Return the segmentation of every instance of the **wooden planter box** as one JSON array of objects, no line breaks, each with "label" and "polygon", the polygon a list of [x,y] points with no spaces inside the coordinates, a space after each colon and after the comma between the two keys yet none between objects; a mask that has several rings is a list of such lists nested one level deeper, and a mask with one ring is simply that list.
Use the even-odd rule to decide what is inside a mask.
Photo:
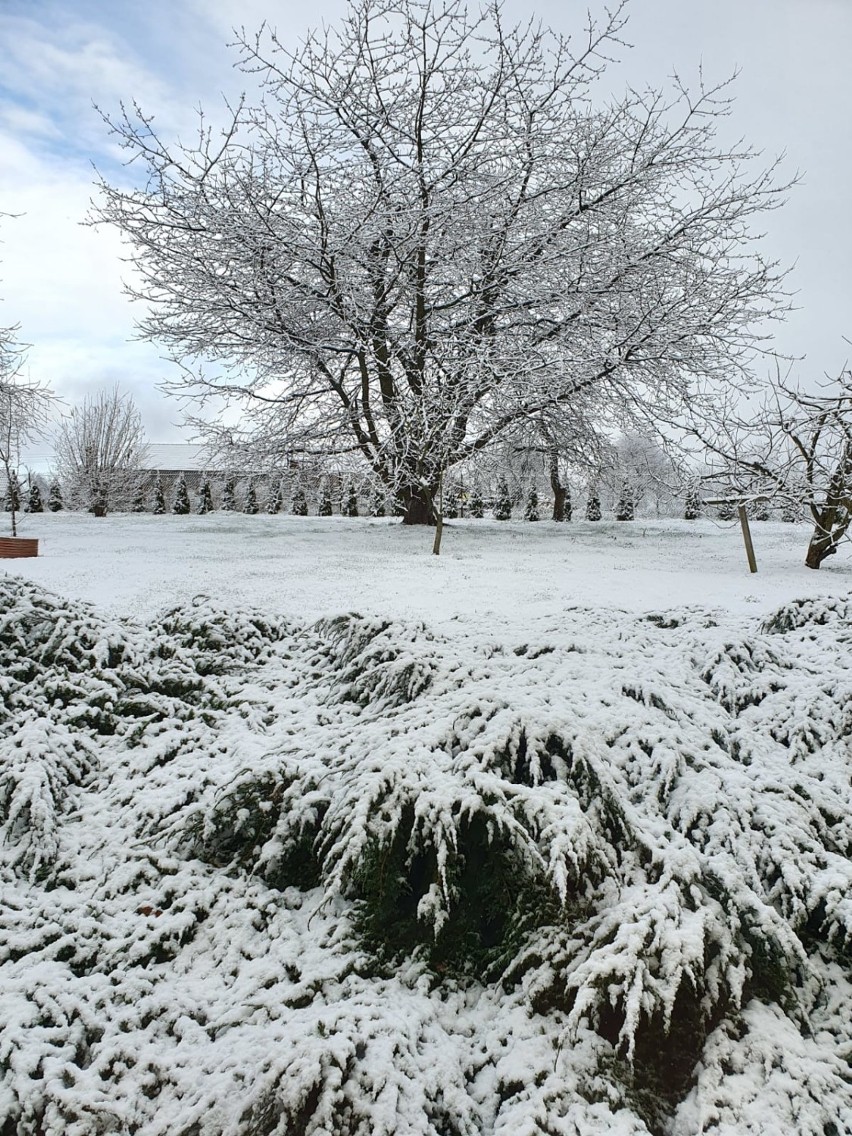
[{"label": "wooden planter box", "polygon": [[18,537],[0,537],[0,558],[22,558],[38,556],[38,539]]}]

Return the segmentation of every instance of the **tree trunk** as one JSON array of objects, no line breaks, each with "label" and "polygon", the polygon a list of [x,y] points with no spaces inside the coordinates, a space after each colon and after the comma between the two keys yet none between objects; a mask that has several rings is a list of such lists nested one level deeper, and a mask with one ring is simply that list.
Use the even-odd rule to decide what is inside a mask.
[{"label": "tree trunk", "polygon": [[836,552],[838,542],[842,535],[824,531],[821,527],[817,525],[808,547],[805,563],[807,567],[818,570],[825,559]]},{"label": "tree trunk", "polygon": [[813,569],[818,569],[826,558],[836,552],[838,546],[845,536],[852,520],[851,502],[847,499],[830,501],[822,511],[812,508],[816,521],[814,531],[807,552],[805,562],[806,566]]},{"label": "tree trunk", "polygon": [[398,497],[402,510],[402,523],[406,525],[427,525],[434,526],[437,522],[437,512],[434,501],[434,494],[437,488],[432,489],[418,485],[417,487],[402,487],[398,493]]},{"label": "tree trunk", "polygon": [[559,473],[558,454],[557,447],[552,445],[549,452],[549,471],[551,487],[554,495],[554,499],[552,519],[557,522],[563,522],[565,518],[566,489],[561,482]]}]

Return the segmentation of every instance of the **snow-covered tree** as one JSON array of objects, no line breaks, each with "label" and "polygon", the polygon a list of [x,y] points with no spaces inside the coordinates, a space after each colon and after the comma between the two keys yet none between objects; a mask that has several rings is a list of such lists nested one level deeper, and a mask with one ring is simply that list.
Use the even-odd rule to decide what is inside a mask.
[{"label": "snow-covered tree", "polygon": [[12,470],[7,476],[5,488],[4,507],[7,512],[11,512],[13,516],[22,509],[21,487],[18,475],[16,471]]},{"label": "snow-covered tree", "polygon": [[472,518],[481,520],[484,516],[484,502],[481,487],[478,482],[474,482],[468,510],[468,515]]},{"label": "snow-covered tree", "polygon": [[596,487],[593,486],[589,488],[586,506],[585,516],[587,521],[600,521],[602,517],[601,501]]},{"label": "snow-covered tree", "polygon": [[166,505],[164,489],[161,477],[158,474],[154,482],[153,493],[152,513],[155,515],[164,515],[166,512]]},{"label": "snow-covered tree", "polygon": [[500,520],[507,520],[511,518],[512,510],[512,502],[507,480],[505,476],[501,475],[498,479],[497,490],[494,507],[494,518]]},{"label": "snow-covered tree", "polygon": [[49,486],[47,504],[48,511],[57,512],[63,510],[63,501],[61,487],[58,481],[54,479]]},{"label": "snow-covered tree", "polygon": [[31,477],[30,481],[27,505],[27,511],[30,513],[42,513],[44,510],[44,504],[40,487],[37,480]]},{"label": "snow-covered tree", "polygon": [[308,516],[308,504],[304,488],[300,485],[294,490],[291,502],[291,511],[293,515],[300,516]]},{"label": "snow-covered tree", "polygon": [[236,511],[236,491],[235,478],[231,475],[226,475],[223,485],[222,496],[222,509],[225,511]]},{"label": "snow-covered tree", "polygon": [[753,518],[757,521],[764,522],[770,520],[770,502],[765,498],[760,498],[753,503],[752,514]]},{"label": "snow-covered tree", "polygon": [[770,397],[761,412],[750,411],[747,421],[730,416],[720,421],[715,430],[696,428],[694,432],[703,443],[715,464],[711,471],[720,485],[729,486],[745,502],[762,502],[808,510],[815,524],[805,558],[805,565],[816,570],[847,539],[852,520],[852,371],[845,369],[821,393],[811,394],[776,378]]},{"label": "snow-covered tree", "polygon": [[188,386],[202,397],[239,391],[251,404],[257,446],[357,450],[402,503],[406,523],[435,523],[435,497],[442,475],[536,414],[592,398],[611,415],[678,414],[715,384],[736,386],[769,317],[786,305],[775,268],[758,254],[751,220],[784,199],[774,171],[760,169],[746,146],[720,144],[716,129],[730,110],[726,85],[665,93],[642,87],[596,105],[590,89],[623,39],[624,10],[617,4],[579,40],[530,26],[510,27],[497,4],[468,10],[460,0],[441,5],[404,0],[352,0],[340,28],[313,34],[296,50],[267,26],[259,36],[237,34],[240,63],[263,88],[258,105],[240,99],[222,134],[201,123],[195,145],[169,144],[143,111],[120,112],[109,124],[138,178],[137,187],[102,180],[97,219],[114,225],[127,238],[134,267],[129,290],[146,303],[141,329],[183,361],[211,358],[223,366],[186,373]]},{"label": "snow-covered tree", "polygon": [[318,515],[321,517],[327,517],[333,515],[333,505],[331,491],[329,484],[325,482],[322,487],[318,504]]},{"label": "snow-covered tree", "polygon": [[350,478],[343,491],[341,512],[343,516],[350,517],[359,517],[358,496],[354,483]]},{"label": "snow-covered tree", "polygon": [[200,516],[208,514],[214,510],[214,504],[212,494],[212,489],[209,477],[205,475],[202,479],[198,490],[197,512]]},{"label": "snow-covered tree", "polygon": [[688,488],[685,499],[684,510],[684,519],[689,520],[697,520],[701,515],[701,499],[700,490],[698,486],[694,484]]},{"label": "snow-covered tree", "polygon": [[146,479],[140,478],[137,482],[134,490],[130,508],[132,513],[139,514],[147,511],[147,501],[148,495]]},{"label": "snow-covered tree", "polygon": [[6,508],[10,515],[12,536],[17,536],[17,514],[21,507],[20,482],[18,472],[22,447],[27,443],[45,434],[54,402],[52,392],[43,385],[23,378],[22,369],[27,349],[16,339],[17,327],[0,329],[0,477],[4,481]]},{"label": "snow-covered tree", "polygon": [[180,515],[188,515],[191,511],[191,505],[185,475],[181,472],[176,481],[174,487],[174,495],[172,509],[172,513]]},{"label": "snow-covered tree", "polygon": [[271,476],[269,480],[267,497],[266,512],[271,515],[275,515],[281,512],[283,504],[283,489],[280,477]]},{"label": "snow-covered tree", "polygon": [[141,470],[145,467],[148,452],[141,416],[130,395],[122,394],[117,386],[87,397],[62,420],[56,439],[56,462],[68,496],[76,505],[103,517],[109,512],[129,508]]},{"label": "snow-covered tree", "polygon": [[369,515],[375,518],[384,517],[386,514],[386,497],[384,487],[377,482],[370,500]]},{"label": "snow-covered tree", "polygon": [[259,510],[256,487],[254,478],[250,478],[247,485],[243,508],[243,512],[250,515],[256,515]]},{"label": "snow-covered tree", "polygon": [[562,503],[562,518],[556,517],[556,511],[554,508],[554,520],[561,520],[565,522],[571,522],[573,514],[573,507],[570,486],[566,481],[563,485],[564,495]]},{"label": "snow-covered tree", "polygon": [[631,483],[625,480],[622,483],[618,499],[615,508],[615,519],[618,521],[633,521],[635,516],[634,492]]},{"label": "snow-covered tree", "polygon": [[531,486],[529,492],[526,503],[524,512],[524,516],[527,521],[538,521],[540,518],[538,494],[535,486]]}]

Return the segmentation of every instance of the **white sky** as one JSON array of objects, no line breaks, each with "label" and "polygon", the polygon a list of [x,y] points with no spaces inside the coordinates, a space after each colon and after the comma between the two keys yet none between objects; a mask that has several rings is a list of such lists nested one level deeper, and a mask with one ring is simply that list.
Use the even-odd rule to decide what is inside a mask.
[{"label": "white sky", "polygon": [[[92,104],[114,111],[120,100],[139,102],[167,133],[188,128],[198,103],[213,108],[223,92],[237,93],[244,84],[225,45],[235,24],[252,29],[265,18],[295,42],[312,23],[336,21],[344,10],[343,0],[316,0],[309,6],[285,0],[0,0],[0,212],[22,215],[0,226],[0,326],[21,323],[21,338],[30,343],[29,374],[49,382],[68,402],[117,381],[137,398],[152,442],[183,440],[180,407],[157,392],[156,383],[170,374],[156,346],[132,341],[134,312],[121,291],[121,248],[114,233],[81,227],[92,190],[92,164],[109,173],[117,154]],[[626,37],[634,46],[610,82],[661,85],[675,68],[689,82],[702,66],[707,80],[722,79],[739,67],[734,110],[728,129],[765,151],[767,160],[785,151],[787,172],[803,174],[785,208],[765,218],[765,251],[785,264],[795,265],[789,280],[799,308],[776,333],[779,350],[807,357],[795,372],[808,384],[838,370],[852,352],[842,337],[852,335],[849,280],[852,262],[849,190],[852,156],[852,2],[848,0],[632,0]],[[510,17],[537,15],[561,32],[580,28],[586,4],[541,0],[535,8],[518,0],[505,0]]]}]

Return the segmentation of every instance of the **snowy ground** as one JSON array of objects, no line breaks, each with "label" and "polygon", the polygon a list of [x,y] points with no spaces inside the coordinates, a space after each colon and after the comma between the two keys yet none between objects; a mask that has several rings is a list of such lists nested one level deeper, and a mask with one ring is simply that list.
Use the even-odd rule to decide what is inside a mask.
[{"label": "snowy ground", "polygon": [[104,518],[64,514],[24,518],[21,535],[40,536],[42,556],[0,567],[0,1133],[4,1136],[829,1136],[852,1136],[852,560],[845,549],[817,573],[803,567],[808,526],[754,524],[759,574],[748,574],[738,526],[667,520],[567,525],[458,521],[447,528],[441,558],[431,556],[432,533],[382,521],[229,515]]},{"label": "snowy ground", "polygon": [[115,516],[100,520],[81,513],[24,517],[20,535],[40,537],[40,558],[7,563],[4,568],[67,596],[94,603],[102,611],[146,618],[166,606],[204,593],[223,605],[256,605],[268,611],[311,620],[349,610],[392,619],[421,620],[447,634],[457,628],[488,637],[523,634],[533,625],[557,629],[561,614],[569,607],[608,607],[640,612],[694,604],[750,617],[761,616],[793,597],[840,595],[852,589],[852,553],[846,547],[816,572],[803,566],[811,526],[769,522],[752,524],[759,571],[749,574],[738,522],[658,520],[564,524],[461,520],[447,523],[440,557],[431,556],[432,532],[384,520],[226,514],[203,516]]}]

